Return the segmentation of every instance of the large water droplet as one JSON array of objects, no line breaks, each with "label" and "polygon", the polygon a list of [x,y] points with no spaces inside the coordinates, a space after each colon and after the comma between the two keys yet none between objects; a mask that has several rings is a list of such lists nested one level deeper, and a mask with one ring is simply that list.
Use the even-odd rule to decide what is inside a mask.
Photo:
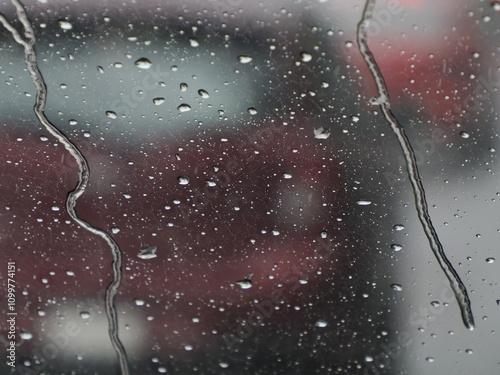
[{"label": "large water droplet", "polygon": [[60,28],[64,30],[71,30],[73,27],[72,23],[68,22],[70,21],[63,20],[59,20],[58,23]]},{"label": "large water droplet", "polygon": [[21,331],[19,335],[22,340],[31,340],[33,338],[33,334],[31,332],[27,331],[23,331],[22,333]]},{"label": "large water droplet", "polygon": [[158,97],[153,99],[153,103],[156,105],[160,105],[164,103],[165,101],[166,100],[162,97]]},{"label": "large water droplet", "polygon": [[188,185],[190,180],[189,179],[188,177],[184,176],[180,176],[177,178],[178,180],[179,185]]},{"label": "large water droplet", "polygon": [[177,109],[178,110],[181,112],[187,112],[191,110],[191,106],[187,104],[182,104],[178,106]]},{"label": "large water droplet", "polygon": [[357,205],[362,206],[367,206],[372,204],[372,202],[368,200],[360,200],[356,202]]},{"label": "large water droplet", "polygon": [[310,62],[312,59],[312,55],[310,53],[306,52],[301,52],[300,55],[301,60],[304,62]]},{"label": "large water droplet", "polygon": [[157,247],[155,246],[147,246],[149,247],[142,248],[139,250],[138,257],[145,260],[152,259],[157,257],[156,250],[157,252]]},{"label": "large water droplet", "polygon": [[392,284],[391,287],[393,290],[398,291],[398,292],[403,290],[402,286],[399,284]]},{"label": "large water droplet", "polygon": [[199,95],[204,99],[210,98],[209,97],[209,93],[206,91],[202,89],[198,90],[198,95]]},{"label": "large water droplet", "polygon": [[398,244],[391,244],[391,248],[392,250],[398,252],[396,251],[400,251],[402,250],[402,246]]},{"label": "large water droplet", "polygon": [[314,129],[314,135],[316,139],[325,139],[329,138],[330,134],[330,131],[327,129],[323,127],[321,127],[317,129]]},{"label": "large water droplet", "polygon": [[324,320],[318,320],[315,324],[316,327],[323,328],[327,327],[328,323]]},{"label": "large water droplet", "polygon": [[239,62],[243,64],[247,64],[251,62],[252,61],[252,57],[244,55],[242,55],[238,56],[238,58]]},{"label": "large water droplet", "polygon": [[148,69],[150,68],[152,64],[151,61],[146,58],[141,58],[137,60],[136,60],[134,64],[139,68],[142,69]]}]

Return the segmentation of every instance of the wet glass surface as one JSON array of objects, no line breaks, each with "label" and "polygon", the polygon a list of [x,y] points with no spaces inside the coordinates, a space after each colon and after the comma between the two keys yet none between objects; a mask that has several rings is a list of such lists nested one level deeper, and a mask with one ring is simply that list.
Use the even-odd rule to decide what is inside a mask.
[{"label": "wet glass surface", "polygon": [[[382,111],[375,81],[360,52],[356,37],[365,2],[337,1],[248,3],[237,0],[179,2],[23,2],[35,34],[36,62],[47,88],[46,119],[66,137],[58,141],[33,111],[37,93],[26,64],[23,47],[5,27],[0,28],[0,197],[0,212],[2,347],[9,348],[9,312],[16,311],[15,369],[2,357],[1,374],[42,374],[342,374],[497,373],[498,279],[498,143],[500,64],[500,14],[496,3],[484,1],[376,1],[366,39],[388,88],[390,108],[408,137],[426,194],[429,214],[445,253],[469,295],[476,329],[465,328],[456,298],[421,226],[401,147]],[[89,183],[76,203],[77,222],[66,206],[67,195],[82,180],[81,165],[68,149],[75,145],[89,169]],[[0,6],[6,22],[23,35],[23,26],[13,4],[5,0]],[[125,350],[117,355],[109,334],[110,316],[117,318],[118,330],[112,330]],[[7,279],[15,279],[15,310],[10,310]],[[121,271],[111,269],[118,253],[122,258]],[[122,278],[115,295],[107,285]],[[106,238],[117,242],[119,253],[114,252]],[[7,266],[15,262],[15,274]]]}]

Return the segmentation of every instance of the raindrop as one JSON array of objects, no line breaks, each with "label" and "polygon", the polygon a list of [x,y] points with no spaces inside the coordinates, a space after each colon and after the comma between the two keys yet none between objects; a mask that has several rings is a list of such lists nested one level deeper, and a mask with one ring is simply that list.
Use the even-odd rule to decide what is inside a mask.
[{"label": "raindrop", "polygon": [[373,356],[368,355],[366,356],[365,357],[365,362],[371,363],[371,361],[372,363],[374,359]]},{"label": "raindrop", "polygon": [[317,129],[314,129],[314,135],[316,139],[328,139],[330,135],[331,134],[329,130],[323,127],[321,127]]},{"label": "raindrop", "polygon": [[177,178],[179,185],[188,185],[190,180],[189,179],[188,177],[184,176],[180,176]]},{"label": "raindrop", "polygon": [[320,236],[322,239],[326,239],[328,235],[327,231],[322,231],[320,232]]},{"label": "raindrop", "polygon": [[59,20],[58,23],[60,28],[64,30],[70,30],[74,27],[73,26],[69,21],[63,20]]},{"label": "raindrop", "polygon": [[292,174],[290,173],[283,173],[282,177],[285,179],[290,179],[292,178]]},{"label": "raindrop", "polygon": [[392,250],[398,252],[396,251],[400,251],[402,250],[402,246],[398,244],[391,244],[391,248]]},{"label": "raindrop", "polygon": [[219,362],[219,366],[222,368],[228,368],[229,366],[230,365],[226,362]]},{"label": "raindrop", "polygon": [[356,202],[357,205],[362,206],[367,206],[372,204],[372,202],[368,200],[360,200]]},{"label": "raindrop", "polygon": [[193,38],[190,38],[189,41],[191,47],[199,47],[199,43],[197,39]]},{"label": "raindrop", "polygon": [[252,107],[251,107],[247,109],[247,112],[252,115],[256,115],[257,113],[257,109]]},{"label": "raindrop", "polygon": [[236,285],[237,285],[242,289],[248,289],[252,287],[252,283],[251,279],[250,279],[253,274],[252,273],[248,275],[242,280],[236,281]]},{"label": "raindrop", "polygon": [[305,62],[310,62],[312,59],[312,55],[310,53],[306,52],[301,52],[300,55],[302,61]]},{"label": "raindrop", "polygon": [[431,304],[433,307],[438,307],[440,306],[440,302],[438,301],[432,301]]},{"label": "raindrop", "polygon": [[149,247],[142,248],[140,249],[138,255],[137,255],[140,259],[149,260],[147,259],[152,259],[157,257],[156,250],[157,252],[157,247],[155,246],[147,246]]},{"label": "raindrop", "polygon": [[210,98],[209,97],[209,93],[206,91],[202,89],[198,90],[198,95],[200,96],[204,99]]},{"label": "raindrop", "polygon": [[434,362],[434,358],[432,357],[427,357],[426,360],[428,362]]},{"label": "raindrop", "polygon": [[398,292],[403,290],[402,286],[399,284],[392,284],[391,287],[393,290],[398,291]]},{"label": "raindrop", "polygon": [[167,368],[163,366],[159,366],[158,368],[158,372],[161,373],[167,373]]},{"label": "raindrop", "polygon": [[473,350],[471,349],[467,349],[464,351],[468,354],[473,354]]},{"label": "raindrop", "polygon": [[188,87],[187,83],[184,83],[184,82],[180,84],[180,88],[181,92],[186,92],[188,88]]},{"label": "raindrop", "polygon": [[44,142],[48,141],[48,137],[44,136],[40,136],[40,140]]},{"label": "raindrop", "polygon": [[53,211],[60,211],[60,207],[58,206],[52,206],[51,209]]},{"label": "raindrop", "polygon": [[461,133],[460,131],[460,136],[465,139],[469,138],[470,136],[470,134],[464,131],[462,131]]},{"label": "raindrop", "polygon": [[395,224],[393,227],[394,230],[397,231],[401,231],[405,228],[404,225],[400,224]]},{"label": "raindrop", "polygon": [[251,62],[252,61],[252,57],[244,55],[242,55],[238,56],[238,58],[239,62],[243,64],[247,64]]},{"label": "raindrop", "polygon": [[90,313],[87,311],[84,311],[80,312],[80,317],[85,320],[89,319],[90,317]]},{"label": "raindrop", "polygon": [[134,64],[139,68],[142,69],[148,69],[150,68],[152,64],[151,61],[146,58],[141,58],[137,60],[136,60]]},{"label": "raindrop", "polygon": [[191,110],[191,106],[187,104],[182,104],[178,106],[177,109],[178,110],[181,112],[187,112]]},{"label": "raindrop", "polygon": [[495,262],[495,258],[491,257],[490,257],[486,259],[486,262],[490,264]]},{"label": "raindrop", "polygon": [[21,331],[19,335],[22,340],[31,340],[33,338],[33,334],[32,333],[27,331],[23,331],[22,333]]},{"label": "raindrop", "polygon": [[72,119],[68,121],[68,124],[72,126],[74,126],[78,124],[78,122],[76,120]]},{"label": "raindrop", "polygon": [[327,327],[328,323],[324,320],[318,320],[317,322],[316,320],[315,326],[320,328],[324,328]]},{"label": "raindrop", "polygon": [[216,186],[216,182],[211,180],[207,180],[206,182],[209,187],[214,187]]},{"label": "raindrop", "polygon": [[189,351],[193,350],[193,346],[191,345],[184,345],[184,349],[187,351]]},{"label": "raindrop", "polygon": [[160,105],[164,103],[165,101],[165,99],[161,97],[158,97],[153,99],[153,103],[156,105]]},{"label": "raindrop", "polygon": [[146,303],[145,302],[143,299],[137,298],[135,299],[134,300],[135,304],[138,306],[142,306]]},{"label": "raindrop", "polygon": [[112,111],[107,111],[105,112],[107,117],[112,119],[116,119],[117,117],[116,113]]}]

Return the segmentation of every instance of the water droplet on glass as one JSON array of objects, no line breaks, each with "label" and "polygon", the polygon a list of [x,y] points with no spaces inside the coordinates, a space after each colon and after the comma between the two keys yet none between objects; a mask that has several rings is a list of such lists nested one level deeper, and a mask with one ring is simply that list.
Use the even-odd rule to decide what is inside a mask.
[{"label": "water droplet on glass", "polygon": [[314,135],[316,139],[326,139],[330,136],[330,132],[328,129],[321,127],[317,129],[314,129]]},{"label": "water droplet on glass", "polygon": [[188,185],[190,180],[189,179],[188,177],[184,176],[180,176],[177,178],[179,185]]},{"label": "water droplet on glass", "polygon": [[78,124],[79,123],[75,120],[73,119],[71,119],[68,121],[69,125],[74,126]]},{"label": "water droplet on glass", "polygon": [[112,111],[107,111],[105,112],[107,117],[112,119],[116,119],[117,117],[116,113]]},{"label": "water droplet on glass", "polygon": [[193,346],[191,345],[184,345],[184,349],[187,351],[189,351],[193,350]]},{"label": "water droplet on glass", "polygon": [[137,298],[135,299],[134,300],[135,304],[138,306],[142,306],[146,303],[145,302],[143,299]]},{"label": "water droplet on glass", "polygon": [[405,228],[404,225],[400,224],[395,224],[393,227],[394,230],[397,231],[401,231]]},{"label": "water droplet on glass", "polygon": [[236,285],[237,285],[242,289],[248,289],[252,287],[252,282],[250,279],[251,275],[249,275],[242,280],[236,281]]},{"label": "water droplet on glass", "polygon": [[292,174],[290,173],[283,173],[282,177],[285,179],[290,179],[292,178]]},{"label": "water droplet on glass", "polygon": [[460,136],[465,139],[469,138],[470,136],[470,134],[464,131],[462,131],[461,133],[460,131]]},{"label": "water droplet on glass", "polygon": [[193,38],[190,38],[189,41],[190,46],[193,47],[199,47],[199,43],[197,39]]},{"label": "water droplet on glass", "polygon": [[63,20],[59,20],[58,23],[60,28],[64,30],[71,30],[73,27],[72,23],[68,22],[70,21]]},{"label": "water droplet on glass", "polygon": [[158,369],[158,373],[167,373],[167,368],[163,366],[159,366]]},{"label": "water droplet on glass", "polygon": [[19,335],[22,340],[29,340],[33,338],[33,334],[31,332],[27,331],[23,331],[22,333],[21,331]]},{"label": "water droplet on glass", "polygon": [[398,291],[398,292],[403,290],[402,286],[399,284],[392,284],[391,287],[393,290]]},{"label": "water droplet on glass", "polygon": [[374,359],[373,356],[367,355],[365,357],[365,362],[371,363],[371,361],[372,363]]},{"label": "water droplet on glass", "polygon": [[492,263],[496,262],[495,261],[495,258],[491,257],[490,257],[486,259],[486,262],[491,264]]},{"label": "water droplet on glass", "polygon": [[310,53],[306,52],[301,52],[300,55],[301,60],[304,62],[310,62],[312,59],[312,55]]},{"label": "water droplet on glass", "polygon": [[153,99],[153,103],[156,105],[160,105],[164,103],[165,101],[165,99],[161,97],[158,97]]},{"label": "water droplet on glass", "polygon": [[473,354],[473,350],[471,349],[467,349],[464,351],[468,354]]},{"label": "water droplet on glass", "polygon": [[252,61],[252,57],[244,55],[242,55],[238,56],[238,58],[239,62],[243,64],[247,64],[251,62]]},{"label": "water droplet on glass", "polygon": [[180,87],[181,92],[186,92],[188,88],[188,87],[187,83],[182,83],[181,82]]},{"label": "water droplet on glass", "polygon": [[438,301],[432,301],[431,304],[433,307],[438,307],[440,306],[440,302]]},{"label": "water droplet on glass", "polygon": [[428,362],[434,362],[434,358],[432,357],[427,357],[426,360]]},{"label": "water droplet on glass", "polygon": [[396,251],[400,251],[402,250],[402,246],[398,244],[391,244],[391,248],[392,250],[398,252]]},{"label": "water droplet on glass", "polygon": [[142,248],[140,249],[138,255],[137,255],[140,259],[149,260],[147,259],[152,259],[157,257],[156,250],[157,252],[157,247],[155,246],[147,246],[149,247]]},{"label": "water droplet on glass", "polygon": [[80,312],[80,317],[85,320],[89,319],[90,317],[90,313],[87,311],[84,311]]},{"label": "water droplet on glass", "polygon": [[328,235],[327,231],[322,231],[320,232],[320,236],[322,239],[326,239]]},{"label": "water droplet on glass", "polygon": [[247,112],[252,115],[256,115],[257,113],[257,109],[252,107],[251,107],[247,109]]},{"label": "water droplet on glass", "polygon": [[372,204],[372,202],[368,200],[360,200],[356,202],[357,205],[362,206],[367,206]]},{"label": "water droplet on glass", "polygon": [[136,60],[134,64],[139,68],[142,69],[148,69],[150,68],[152,64],[151,61],[146,58],[141,58],[137,60]]},{"label": "water droplet on glass", "polygon": [[317,322],[316,320],[315,326],[320,328],[324,328],[327,327],[328,323],[324,320],[318,320]]},{"label": "water droplet on glass", "polygon": [[204,99],[210,98],[209,97],[209,93],[206,91],[202,89],[198,90],[198,95],[200,96]]},{"label": "water droplet on glass", "polygon": [[226,362],[219,362],[219,366],[222,368],[228,368],[229,366],[230,365]]},{"label": "water droplet on glass", "polygon": [[177,109],[178,110],[181,112],[187,112],[191,110],[191,106],[187,104],[182,104],[178,106]]}]

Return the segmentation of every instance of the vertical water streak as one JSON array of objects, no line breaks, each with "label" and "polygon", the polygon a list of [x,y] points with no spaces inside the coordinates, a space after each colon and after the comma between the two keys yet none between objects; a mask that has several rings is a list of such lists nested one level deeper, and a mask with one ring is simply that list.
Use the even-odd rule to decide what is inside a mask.
[{"label": "vertical water streak", "polygon": [[414,152],[402,126],[395,117],[390,108],[390,100],[388,90],[383,76],[373,54],[369,48],[367,40],[367,32],[373,12],[375,6],[376,0],[366,0],[362,16],[357,28],[357,41],[360,52],[372,75],[376,85],[379,96],[376,103],[379,104],[385,118],[390,125],[398,141],[403,152],[408,175],[413,191],[418,217],[420,221],[431,248],[439,264],[449,281],[456,298],[461,311],[462,318],[465,325],[470,330],[474,329],[474,320],[471,308],[471,303],[465,286],[453,266],[448,259],[430,218],[425,192],[420,177]]},{"label": "vertical water streak", "polygon": [[55,126],[48,119],[44,113],[46,103],[47,91],[46,85],[38,66],[36,52],[34,46],[36,41],[33,29],[22,4],[17,0],[10,0],[16,9],[17,16],[24,29],[24,38],[0,13],[0,22],[12,35],[15,41],[24,48],[26,65],[37,91],[34,111],[37,118],[47,131],[59,141],[77,162],[79,168],[78,181],[74,189],[69,192],[66,199],[66,210],[70,217],[82,228],[104,239],[110,248],[112,255],[112,270],[113,278],[106,290],[105,297],[105,310],[108,321],[108,329],[111,342],[118,358],[122,375],[129,375],[129,370],[126,352],[118,336],[118,320],[114,300],[122,279],[122,253],[116,241],[105,231],[92,225],[78,216],[75,207],[78,199],[84,192],[89,183],[90,173],[88,162],[76,145],[72,142]]}]

